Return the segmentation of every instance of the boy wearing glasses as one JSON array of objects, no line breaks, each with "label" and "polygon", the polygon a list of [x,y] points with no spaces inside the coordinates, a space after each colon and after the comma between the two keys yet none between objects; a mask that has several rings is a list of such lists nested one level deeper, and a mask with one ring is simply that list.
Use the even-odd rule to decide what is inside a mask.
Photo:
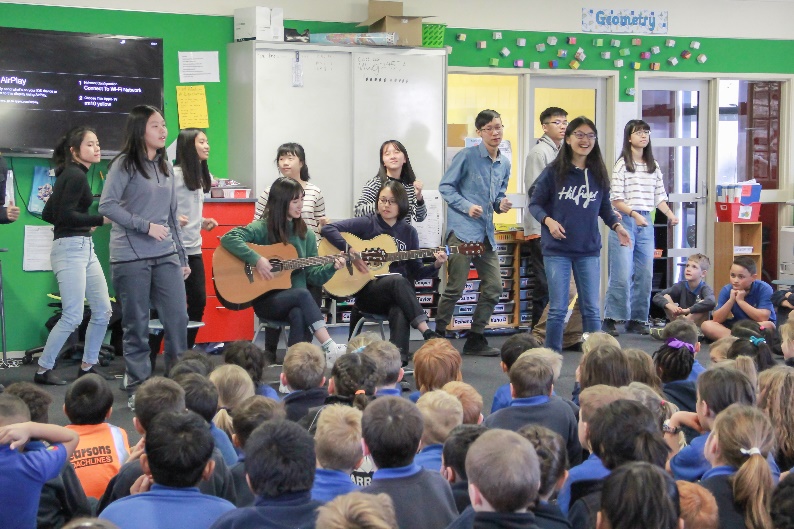
[{"label": "boy wearing glasses", "polygon": [[[540,115],[540,121],[544,134],[538,139],[536,144],[530,151],[526,159],[524,174],[525,189],[530,199],[534,182],[543,170],[556,158],[568,124],[566,111],[558,107],[548,107]],[[541,228],[539,223],[529,212],[528,207],[524,214],[524,233],[530,248],[530,264],[535,281],[532,297],[532,327],[536,326],[542,315],[544,309],[548,302],[548,288],[540,243]]]},{"label": "boy wearing glasses", "polygon": [[511,167],[510,159],[499,152],[504,128],[499,113],[493,110],[483,110],[476,117],[475,126],[482,141],[479,145],[464,149],[455,156],[439,185],[439,192],[447,203],[447,218],[446,237],[448,245],[456,245],[462,242],[485,242],[486,252],[480,256],[472,258],[457,253],[449,257],[447,285],[439,303],[436,319],[436,332],[443,336],[451,320],[455,304],[460,297],[468,277],[470,263],[474,264],[481,282],[480,294],[469,333],[463,349],[463,354],[483,356],[498,356],[499,350],[488,345],[483,333],[489,321],[502,290],[498,259],[495,249],[494,214],[507,212],[513,206],[505,196]]}]

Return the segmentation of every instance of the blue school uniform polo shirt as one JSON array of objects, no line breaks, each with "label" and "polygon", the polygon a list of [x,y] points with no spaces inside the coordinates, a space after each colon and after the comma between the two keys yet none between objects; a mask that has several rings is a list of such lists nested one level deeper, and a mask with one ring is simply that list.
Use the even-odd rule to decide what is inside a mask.
[{"label": "blue school uniform polo shirt", "polygon": [[[705,445],[709,435],[709,431],[696,437],[685,447],[680,450],[674,457],[670,459],[670,467],[674,478],[691,482],[695,482],[706,479],[706,475],[712,468],[705,456]],[[779,481],[780,471],[771,453],[770,453],[767,459],[775,482]]]},{"label": "blue school uniform polo shirt", "polygon": [[696,382],[698,378],[701,373],[705,372],[706,369],[699,363],[697,359],[695,359],[693,365],[691,372],[686,380],[692,382]]},{"label": "blue school uniform polo shirt", "polygon": [[441,471],[443,444],[433,444],[425,447],[415,456],[414,461],[415,463],[428,470],[439,472]]},{"label": "blue school uniform polo shirt", "polygon": [[603,464],[599,457],[593,453],[582,463],[570,469],[569,474],[558,495],[557,504],[563,514],[567,516],[570,508],[571,492],[571,485],[579,481],[604,479],[611,473]]},{"label": "blue school uniform polo shirt", "polygon": [[352,481],[350,475],[342,471],[318,468],[316,470],[314,483],[310,493],[313,500],[325,503],[331,501],[337,496],[360,490],[360,487]]},{"label": "blue school uniform polo shirt", "polygon": [[510,387],[510,382],[499,387],[494,394],[491,411],[491,415],[492,414],[499,410],[510,406],[512,398]]},{"label": "blue school uniform polo shirt", "polygon": [[231,467],[238,462],[238,454],[228,435],[212,423],[210,423],[210,430],[216,447],[221,453],[226,464]]},{"label": "blue school uniform polo shirt", "polygon": [[376,397],[385,396],[391,396],[402,397],[402,390],[397,388],[385,388],[385,387],[377,390],[375,394]]},{"label": "blue school uniform polo shirt", "polygon": [[[753,282],[749,291],[745,297],[745,301],[752,306],[756,308],[770,311],[769,321],[776,323],[776,314],[771,299],[773,292],[772,288],[766,283],[759,280]],[[718,299],[716,309],[720,309],[729,299],[732,288],[729,283],[721,289]],[[738,303],[734,303],[731,312],[734,316],[733,320],[737,321],[751,318],[739,307]]]}]

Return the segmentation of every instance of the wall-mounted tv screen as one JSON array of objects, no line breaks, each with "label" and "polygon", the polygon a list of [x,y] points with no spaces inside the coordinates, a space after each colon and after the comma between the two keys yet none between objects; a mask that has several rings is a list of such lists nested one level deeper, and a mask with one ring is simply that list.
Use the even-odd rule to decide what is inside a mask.
[{"label": "wall-mounted tv screen", "polygon": [[13,155],[50,156],[58,138],[75,125],[89,125],[96,129],[104,156],[116,154],[122,146],[126,116],[135,105],[147,104],[163,108],[163,39],[136,37],[99,35],[0,27],[0,152]]}]

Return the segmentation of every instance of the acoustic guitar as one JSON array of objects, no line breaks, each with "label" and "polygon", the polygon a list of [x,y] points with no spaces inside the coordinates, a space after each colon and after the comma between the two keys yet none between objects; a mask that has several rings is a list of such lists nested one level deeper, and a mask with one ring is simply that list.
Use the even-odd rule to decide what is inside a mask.
[{"label": "acoustic guitar", "polygon": [[[476,256],[481,255],[486,251],[483,243],[466,243],[456,246],[443,247],[404,251],[398,251],[395,240],[387,234],[382,234],[369,240],[364,240],[350,233],[342,232],[341,235],[355,255],[359,255],[368,265],[369,272],[365,274],[350,266],[339,270],[333,276],[324,286],[325,290],[332,295],[338,297],[348,297],[357,293],[370,281],[380,275],[389,273],[389,268],[392,262],[428,257],[432,257],[437,251],[443,251],[449,254],[461,254],[469,256]],[[317,252],[322,256],[339,255],[339,250],[326,239],[322,239]]]},{"label": "acoustic guitar", "polygon": [[[266,281],[256,272],[255,267],[242,261],[220,245],[213,254],[213,281],[218,299],[227,308],[234,310],[242,310],[252,305],[253,300],[270,291],[287,289],[291,288],[291,271],[334,262],[341,255],[338,250],[333,255],[298,258],[297,250],[293,245],[280,243],[271,245],[261,245],[246,243],[252,250],[270,262],[274,278]],[[349,271],[353,269],[351,260],[357,256],[347,254],[346,259]]]}]

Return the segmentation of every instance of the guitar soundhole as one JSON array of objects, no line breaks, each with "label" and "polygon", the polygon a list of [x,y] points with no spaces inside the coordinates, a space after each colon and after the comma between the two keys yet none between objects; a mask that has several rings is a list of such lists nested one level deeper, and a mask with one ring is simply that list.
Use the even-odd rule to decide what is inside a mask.
[{"label": "guitar soundhole", "polygon": [[272,267],[271,271],[275,273],[283,270],[283,265],[281,260],[276,258],[272,259],[269,259],[269,263],[270,263]]}]

